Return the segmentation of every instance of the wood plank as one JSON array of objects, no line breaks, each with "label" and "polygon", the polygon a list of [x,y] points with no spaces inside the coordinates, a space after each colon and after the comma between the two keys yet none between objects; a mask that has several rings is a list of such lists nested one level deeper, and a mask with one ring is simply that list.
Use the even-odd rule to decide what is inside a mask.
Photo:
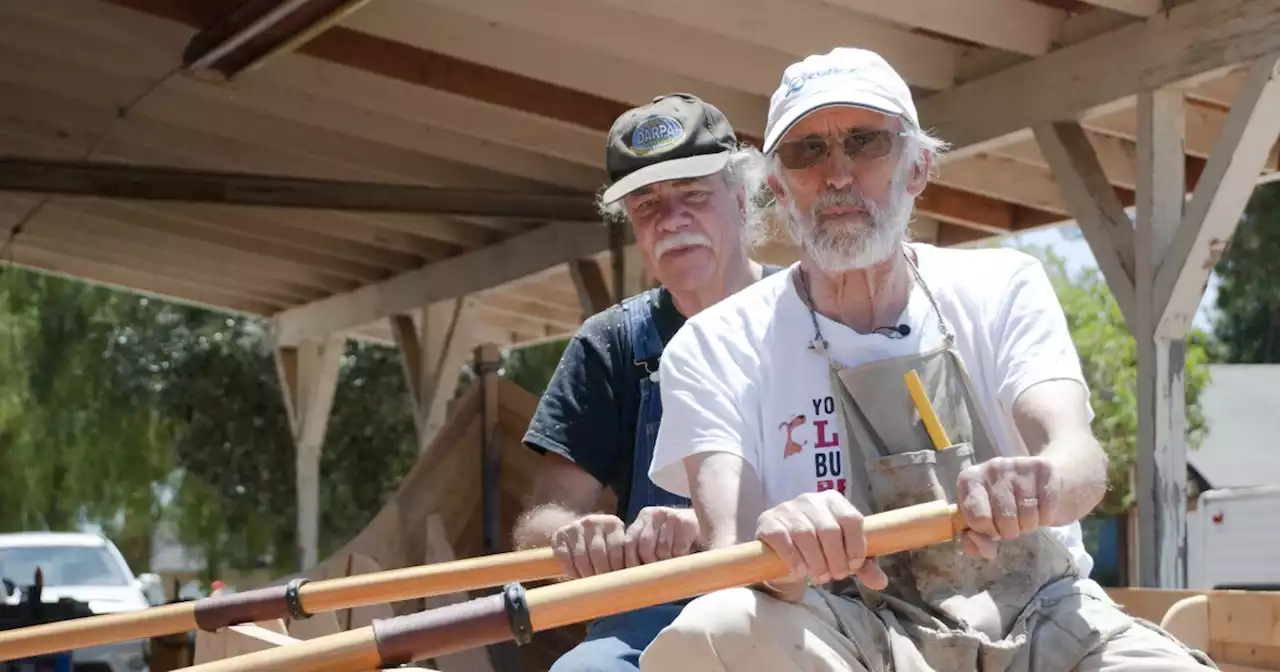
[{"label": "wood plank", "polygon": [[599,263],[589,259],[582,259],[569,262],[568,266],[573,284],[577,292],[582,311],[582,320],[605,310],[615,302],[615,297],[611,295]]},{"label": "wood plank", "polygon": [[950,161],[1031,136],[1031,126],[1076,117],[1131,98],[1136,92],[1209,75],[1241,61],[1256,58],[1280,48],[1280,0],[1196,0],[1150,18],[1058,50],[1022,64],[924,98],[918,105],[921,122],[953,145]]},{"label": "wood plank", "polygon": [[223,312],[259,317],[271,315],[282,309],[284,305],[267,302],[204,284],[150,274],[132,267],[122,267],[54,253],[27,246],[20,239],[11,244],[6,251],[6,257],[0,264],[9,264],[73,280],[95,284],[122,291]]},{"label": "wood plank", "polygon": [[310,179],[217,171],[184,170],[151,165],[125,166],[101,162],[36,160],[0,155],[0,190],[34,193],[95,196],[113,198],[233,204],[266,207],[306,208],[382,212],[386,211],[564,220],[595,221],[599,219],[588,196],[451,188]]},{"label": "wood plank", "polygon": [[1083,128],[1074,123],[1056,123],[1035,127],[1036,139],[1052,166],[1056,178],[1086,239],[1127,322],[1132,325],[1136,318],[1134,302],[1134,242],[1133,225],[1105,174],[1097,155]]},{"label": "wood plank", "polygon": [[1084,0],[1090,4],[1139,17],[1148,17],[1160,10],[1162,5],[1161,0]]},{"label": "wood plank", "polygon": [[1044,6],[1020,0],[967,0],[963,2],[935,2],[931,0],[830,0],[831,4],[896,23],[1024,55],[1038,56],[1048,52],[1066,14]]},{"label": "wood plank", "polygon": [[[654,0],[638,3],[627,0],[595,0],[698,30],[785,52],[798,60],[810,54],[853,44],[879,53],[894,66],[910,84],[932,90],[946,89],[954,84],[961,48],[957,44],[923,35],[883,22],[875,22],[819,0],[788,0],[786,7],[787,21],[778,21],[777,7],[765,2],[739,2],[735,0],[702,0],[693,4],[677,0]],[[768,71],[781,75],[782,67]]]},{"label": "wood plank", "polygon": [[1185,134],[1182,92],[1171,86],[1138,95],[1139,157],[1135,236],[1135,290],[1137,319],[1131,328],[1137,342],[1138,386],[1138,434],[1136,503],[1139,514],[1139,579],[1142,587],[1183,588],[1186,581],[1186,419],[1184,378],[1185,342],[1155,337],[1155,325],[1160,316],[1154,298],[1155,277],[1182,216],[1185,191],[1183,140]]},{"label": "wood plank", "polygon": [[316,567],[318,559],[319,513],[319,461],[328,425],[346,343],[342,336],[329,336],[322,339],[309,340],[293,345],[277,345],[274,349],[278,376],[295,446],[295,474],[297,497],[297,540],[301,572]]},{"label": "wood plank", "polygon": [[[423,2],[394,0],[374,3],[305,47],[301,53],[493,104],[531,111],[550,119],[564,119],[566,114],[581,117],[584,125],[606,133],[615,118],[628,108],[650,101],[660,91],[691,91],[718,106],[741,132],[763,134],[768,94],[776,84],[776,79],[759,92],[747,93],[719,83],[657,68],[604,51],[589,51],[514,25]],[[144,0],[153,3],[197,0]]]},{"label": "wood plank", "polygon": [[490,247],[454,257],[396,277],[383,283],[372,285],[282,313],[275,318],[275,328],[281,343],[293,343],[307,336],[317,337],[358,327],[392,314],[413,310],[419,306],[460,296],[515,280],[540,270],[599,252],[608,246],[607,233],[602,227],[571,223],[558,223],[541,226],[529,233],[518,235]]},{"label": "wood plank", "polygon": [[1228,120],[1210,157],[1155,280],[1154,299],[1158,313],[1157,335],[1183,339],[1191,326],[1212,269],[1226,248],[1257,182],[1257,178],[1280,132],[1280,57],[1273,53],[1258,60],[1252,65],[1228,116]]}]

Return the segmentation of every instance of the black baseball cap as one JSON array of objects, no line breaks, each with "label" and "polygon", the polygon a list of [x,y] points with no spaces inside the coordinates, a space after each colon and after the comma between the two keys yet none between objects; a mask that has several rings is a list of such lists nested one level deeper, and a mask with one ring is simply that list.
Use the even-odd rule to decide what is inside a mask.
[{"label": "black baseball cap", "polygon": [[629,110],[616,120],[608,135],[606,150],[606,165],[612,184],[601,197],[605,204],[614,202],[636,189],[661,181],[698,178],[713,174],[723,169],[731,153],[738,145],[733,128],[719,109],[691,94],[674,93],[656,97],[648,104]]}]

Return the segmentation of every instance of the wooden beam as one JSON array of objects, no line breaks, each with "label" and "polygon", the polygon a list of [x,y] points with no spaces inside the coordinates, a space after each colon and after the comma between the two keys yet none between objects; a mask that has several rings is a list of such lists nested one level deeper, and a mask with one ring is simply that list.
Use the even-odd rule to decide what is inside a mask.
[{"label": "wooden beam", "polygon": [[1066,14],[1044,6],[1020,0],[967,0],[963,2],[934,2],[930,0],[827,0],[832,4],[866,15],[873,16],[899,24],[1025,55],[1038,56],[1048,52]]},{"label": "wooden beam", "polygon": [[268,58],[297,47],[365,4],[368,0],[253,0],[239,6],[222,21],[194,36],[183,55],[184,64],[194,71],[214,71],[229,79],[245,70],[255,68]]},{"label": "wooden beam", "polygon": [[413,403],[419,453],[425,453],[444,424],[448,401],[452,398],[463,362],[475,341],[472,326],[476,312],[474,302],[464,297],[435,303],[421,309],[418,325],[411,314],[391,315],[392,334],[401,352],[407,386]]},{"label": "wooden beam", "polygon": [[488,247],[440,261],[400,275],[386,281],[281,312],[273,318],[277,341],[287,344],[349,330],[383,319],[390,315],[415,310],[420,306],[488,289],[572,260],[593,255],[608,247],[608,230],[602,226],[585,226],[574,223],[557,223],[543,226]]},{"label": "wooden beam", "polygon": [[304,341],[296,345],[275,345],[277,373],[295,445],[298,507],[297,512],[297,536],[301,571],[311,569],[318,562],[320,457],[340,371],[341,359],[345,349],[345,338],[332,336],[324,339]]},{"label": "wooden beam", "polygon": [[1134,304],[1134,238],[1132,222],[1107,178],[1092,144],[1081,126],[1075,123],[1061,122],[1035,127],[1036,139],[1050,164],[1054,175],[1070,208],[1090,246],[1112,292],[1128,324],[1133,325],[1136,318]]},{"label": "wooden beam", "polygon": [[[710,0],[688,3],[681,0],[650,0],[639,3],[628,0],[594,0],[599,3],[630,10],[684,26],[784,52],[798,58],[827,49],[853,44],[875,51],[885,57],[910,84],[932,90],[941,90],[953,86],[962,47],[953,43],[880,22],[875,22],[821,0],[788,0],[786,7],[786,21],[778,21],[777,7],[766,3]],[[781,76],[781,69],[768,71],[777,79]]]},{"label": "wooden beam", "polygon": [[235,290],[211,286],[206,282],[156,274],[155,269],[139,270],[137,263],[129,265],[92,260],[81,255],[48,249],[37,242],[29,243],[20,237],[5,250],[0,266],[10,265],[49,275],[110,288],[115,290],[225,313],[257,318],[273,314],[281,309],[281,304],[264,301]]},{"label": "wooden beam", "polygon": [[1089,4],[1138,17],[1149,17],[1162,9],[1162,0],[1085,0]]},{"label": "wooden beam", "polygon": [[1194,0],[1178,7],[987,76],[924,98],[917,104],[921,121],[954,147],[943,160],[954,160],[1031,136],[1030,128],[1039,124],[1076,118],[1089,112],[1131,98],[1136,91],[1155,88],[1215,73],[1238,62],[1258,58],[1280,48],[1280,0]]},{"label": "wooden beam", "polygon": [[614,303],[607,284],[598,262],[591,259],[577,259],[569,262],[568,266],[571,278],[576,289],[582,310],[582,320],[584,321],[591,316],[604,311]]},{"label": "wooden beam", "polygon": [[[333,63],[415,85],[571,125],[604,133],[629,104],[474,63],[401,42],[339,26],[331,29],[303,47],[301,52]],[[1062,221],[1062,215],[1033,208],[1018,209],[996,199],[948,189],[943,184],[932,184],[919,204],[921,214],[999,234]],[[207,9],[196,0],[105,0],[198,26]],[[725,109],[738,127],[756,126],[763,115],[751,104],[738,116]],[[379,14],[377,4],[353,18],[366,22]],[[761,139],[740,131],[739,140],[759,146]],[[936,212],[929,210],[931,203],[944,206]]]},{"label": "wooden beam", "polygon": [[1182,218],[1185,197],[1183,92],[1177,87],[1166,87],[1138,95],[1138,173],[1135,269],[1136,322],[1131,326],[1135,337],[1138,369],[1138,433],[1136,501],[1139,513],[1139,575],[1142,588],[1183,588],[1186,581],[1186,419],[1184,378],[1185,342],[1158,336],[1155,330],[1161,309],[1155,302],[1155,277]]},{"label": "wooden beam", "polygon": [[253,206],[382,212],[401,212],[584,221],[599,221],[590,194],[573,195],[338,181],[214,171],[199,171],[148,165],[123,165],[84,161],[39,160],[0,155],[0,190],[63,195],[84,195],[112,198],[230,204]]},{"label": "wooden beam", "polygon": [[1280,56],[1271,54],[1254,61],[1231,109],[1224,129],[1216,143],[1166,256],[1161,263],[1155,282],[1154,298],[1158,317],[1157,334],[1169,338],[1184,338],[1191,326],[1211,271],[1229,242],[1280,131]]}]

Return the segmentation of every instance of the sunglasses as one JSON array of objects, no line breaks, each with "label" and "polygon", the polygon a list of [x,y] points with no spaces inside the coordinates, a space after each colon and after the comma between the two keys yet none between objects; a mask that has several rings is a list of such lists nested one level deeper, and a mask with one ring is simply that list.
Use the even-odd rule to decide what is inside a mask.
[{"label": "sunglasses", "polygon": [[[846,156],[855,161],[869,161],[883,158],[894,150],[897,138],[907,136],[906,132],[883,129],[861,129],[846,132],[839,138],[841,149]],[[790,170],[799,170],[808,168],[826,159],[831,151],[829,138],[821,136],[810,136],[780,143],[775,151],[784,167]]]}]

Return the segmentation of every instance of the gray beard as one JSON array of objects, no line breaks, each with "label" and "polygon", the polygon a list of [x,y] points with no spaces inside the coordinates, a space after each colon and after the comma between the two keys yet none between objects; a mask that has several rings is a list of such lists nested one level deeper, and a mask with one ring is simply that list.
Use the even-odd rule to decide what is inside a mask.
[{"label": "gray beard", "polygon": [[861,200],[859,204],[866,210],[866,215],[856,215],[819,221],[816,211],[825,205],[819,199],[808,213],[800,213],[791,202],[787,202],[787,229],[793,241],[802,248],[817,266],[827,273],[837,273],[870,267],[894,254],[906,240],[912,200],[904,188],[893,188],[889,208],[883,208],[868,200]]}]

